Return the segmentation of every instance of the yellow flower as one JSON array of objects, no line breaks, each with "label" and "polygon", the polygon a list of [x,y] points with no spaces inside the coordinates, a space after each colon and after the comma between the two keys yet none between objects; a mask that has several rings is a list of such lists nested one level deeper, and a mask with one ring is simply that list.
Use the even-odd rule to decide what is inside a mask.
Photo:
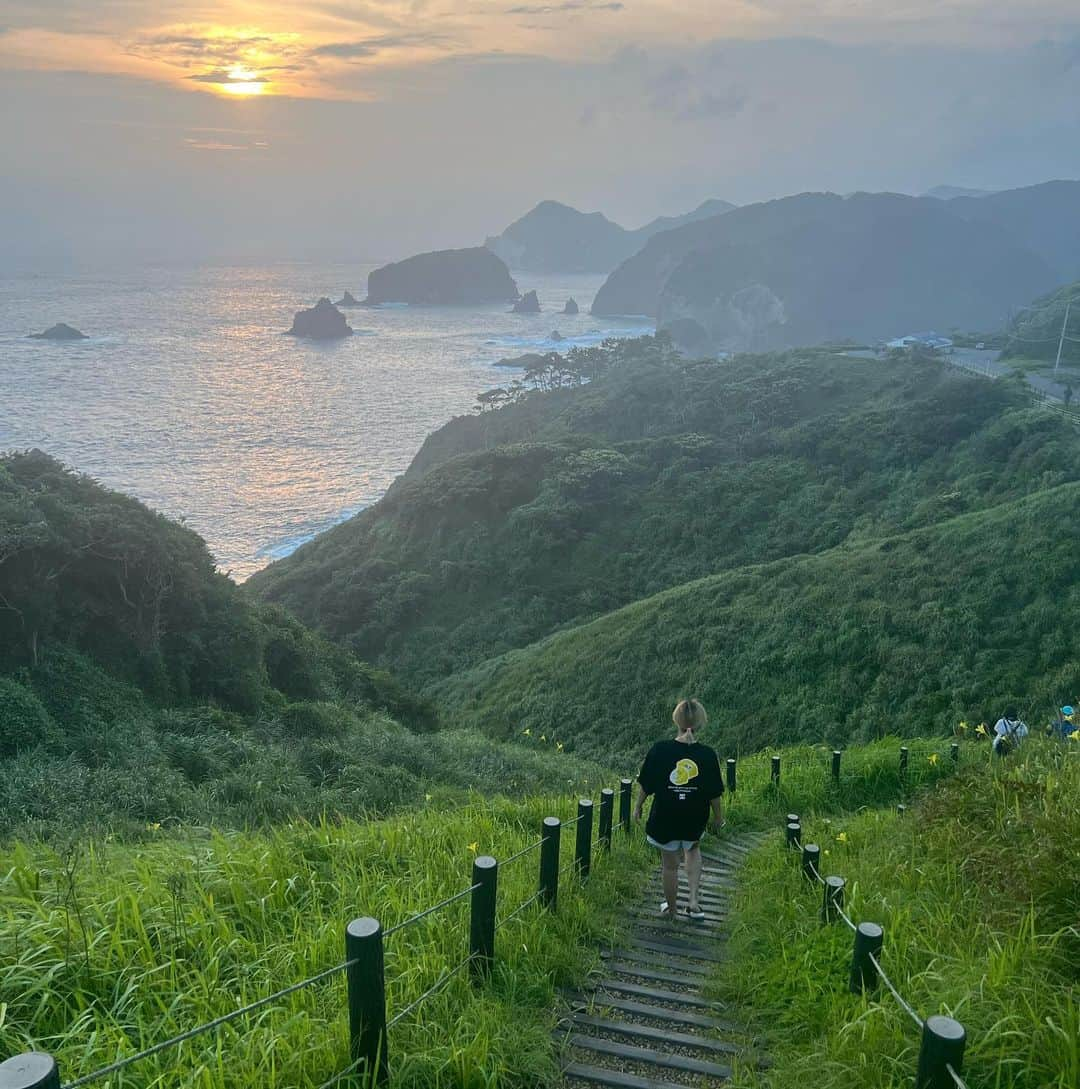
[{"label": "yellow flower", "polygon": [[824,856],[829,856],[830,853],[828,849],[824,849],[822,852],[823,857]]},{"label": "yellow flower", "polygon": [[431,801],[433,797],[429,792],[424,795],[425,801],[429,802]]},{"label": "yellow flower", "polygon": [[564,744],[560,741],[556,741],[556,747],[557,751],[562,752],[564,748]]},{"label": "yellow flower", "polygon": [[1070,739],[1076,741],[1080,741],[1080,729],[1074,730],[1068,735]]},{"label": "yellow flower", "polygon": [[539,739],[542,742],[546,742],[547,738],[546,739],[546,735],[542,734]]},{"label": "yellow flower", "polygon": [[162,826],[160,822],[152,822],[147,825],[147,829],[155,832],[161,830]]},{"label": "yellow flower", "polygon": [[928,761],[932,766],[937,764],[939,757],[937,753],[931,753],[928,757]]},{"label": "yellow flower", "polygon": [[963,720],[958,723],[958,728],[960,732],[966,732],[968,728],[968,723]]},{"label": "yellow flower", "polygon": [[467,845],[467,849],[474,854],[478,853],[479,847],[478,842],[473,842]]},{"label": "yellow flower", "polygon": [[524,736],[531,736],[531,729],[526,727],[523,731]]},{"label": "yellow flower", "polygon": [[841,831],[836,837],[837,842],[844,843],[848,842],[848,837],[846,832]]},{"label": "yellow flower", "polygon": [[976,733],[981,736],[988,736],[988,731],[985,723],[980,723],[976,728]]}]

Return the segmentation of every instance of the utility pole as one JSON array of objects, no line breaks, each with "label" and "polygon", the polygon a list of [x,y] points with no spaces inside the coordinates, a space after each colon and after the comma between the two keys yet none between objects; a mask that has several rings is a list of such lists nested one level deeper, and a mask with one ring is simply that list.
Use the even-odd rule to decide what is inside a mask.
[{"label": "utility pole", "polygon": [[1069,316],[1072,299],[1067,300],[1067,304],[1060,336],[1055,365],[1053,374],[1056,378],[1059,369]]}]

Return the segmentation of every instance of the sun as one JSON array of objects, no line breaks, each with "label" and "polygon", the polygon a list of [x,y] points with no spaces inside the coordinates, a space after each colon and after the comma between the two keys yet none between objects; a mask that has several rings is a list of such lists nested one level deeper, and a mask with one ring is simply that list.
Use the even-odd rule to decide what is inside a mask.
[{"label": "sun", "polygon": [[237,65],[228,70],[228,79],[217,85],[227,94],[239,97],[257,96],[263,94],[267,86],[266,81],[259,77],[258,73],[241,65]]}]

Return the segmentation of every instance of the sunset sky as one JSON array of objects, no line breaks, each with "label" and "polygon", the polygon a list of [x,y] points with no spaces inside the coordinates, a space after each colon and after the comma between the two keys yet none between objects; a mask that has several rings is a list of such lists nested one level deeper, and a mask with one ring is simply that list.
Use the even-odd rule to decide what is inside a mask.
[{"label": "sunset sky", "polygon": [[0,134],[6,157],[0,183],[0,225],[10,253],[18,257],[307,256],[395,257],[418,248],[477,243],[546,196],[604,212],[630,226],[716,196],[742,203],[808,189],[889,189],[917,192],[938,183],[1000,187],[1080,175],[1080,5],[1071,0],[685,0],[677,4],[646,0],[503,0],[270,3],[253,0],[0,0]]}]

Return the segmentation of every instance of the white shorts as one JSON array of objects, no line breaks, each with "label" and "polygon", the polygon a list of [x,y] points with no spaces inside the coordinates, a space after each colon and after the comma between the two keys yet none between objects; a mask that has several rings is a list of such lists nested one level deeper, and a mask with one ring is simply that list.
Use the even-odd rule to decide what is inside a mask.
[{"label": "white shorts", "polygon": [[647,834],[646,839],[649,844],[666,852],[674,852],[681,849],[686,850],[692,849],[698,845],[701,840],[673,840],[666,843],[660,843]]}]

